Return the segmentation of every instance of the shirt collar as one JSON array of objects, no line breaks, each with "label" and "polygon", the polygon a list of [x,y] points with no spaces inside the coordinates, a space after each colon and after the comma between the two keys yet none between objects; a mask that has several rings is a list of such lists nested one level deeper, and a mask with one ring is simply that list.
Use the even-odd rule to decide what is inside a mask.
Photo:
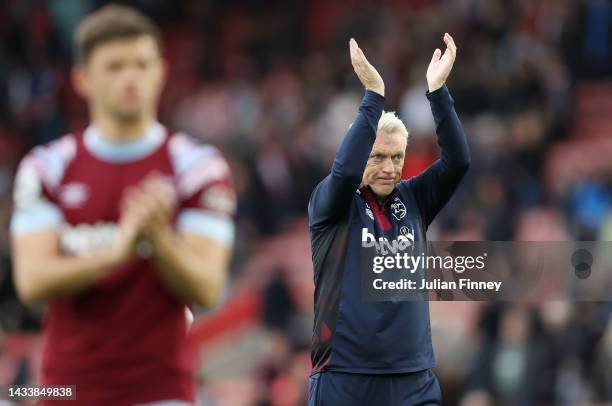
[{"label": "shirt collar", "polygon": [[135,138],[125,141],[115,141],[103,136],[99,128],[92,125],[87,128],[84,132],[84,145],[88,151],[101,160],[111,162],[129,162],[138,160],[150,154],[154,151],[164,142],[166,135],[166,128],[158,122],[153,122],[144,133]]},{"label": "shirt collar", "polygon": [[369,197],[371,201],[378,205],[378,207],[382,208],[386,207],[388,203],[395,195],[397,190],[397,186],[395,186],[392,192],[387,196],[383,200],[383,201],[379,203],[379,200],[374,192],[369,185],[362,185],[359,189],[363,194]]}]

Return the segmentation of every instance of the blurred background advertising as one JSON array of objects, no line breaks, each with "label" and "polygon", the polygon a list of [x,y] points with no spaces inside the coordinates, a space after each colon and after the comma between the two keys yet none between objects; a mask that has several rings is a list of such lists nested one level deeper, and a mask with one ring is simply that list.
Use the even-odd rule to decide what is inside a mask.
[{"label": "blurred background advertising", "polygon": [[[460,188],[428,231],[431,240],[558,241],[569,240],[612,241],[612,2],[605,0],[484,0],[296,1],[134,0],[121,3],[136,7],[161,24],[170,73],[160,108],[161,122],[219,147],[230,163],[238,193],[237,237],[230,287],[222,304],[211,312],[196,315],[189,342],[197,355],[199,398],[206,405],[304,405],[310,361],[314,290],[306,210],[311,189],[328,173],[336,148],[356,113],[363,91],[350,65],[347,41],[353,35],[387,82],[386,109],[397,111],[411,133],[403,177],[415,176],[437,158],[438,148],[426,93],[425,69],[444,32],[452,33],[460,51],[448,83],[472,150],[472,165]],[[431,317],[438,375],[447,405],[600,405],[612,403],[612,302],[545,301],[516,303],[432,302]],[[40,332],[42,309],[28,309],[17,301],[12,282],[8,235],[13,177],[19,160],[32,147],[87,125],[87,107],[69,85],[73,30],[82,16],[109,2],[90,0],[2,0],[0,8],[0,385],[37,383],[41,352]]]}]

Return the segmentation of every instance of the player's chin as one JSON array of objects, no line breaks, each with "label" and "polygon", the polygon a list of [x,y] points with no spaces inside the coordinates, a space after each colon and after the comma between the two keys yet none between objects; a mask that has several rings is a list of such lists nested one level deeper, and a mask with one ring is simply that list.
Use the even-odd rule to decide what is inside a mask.
[{"label": "player's chin", "polygon": [[372,188],[376,195],[383,197],[387,196],[393,192],[395,184],[390,182],[377,182]]},{"label": "player's chin", "polygon": [[138,104],[123,103],[115,107],[115,113],[119,116],[124,120],[133,120],[138,119],[143,115],[143,110],[142,105]]}]

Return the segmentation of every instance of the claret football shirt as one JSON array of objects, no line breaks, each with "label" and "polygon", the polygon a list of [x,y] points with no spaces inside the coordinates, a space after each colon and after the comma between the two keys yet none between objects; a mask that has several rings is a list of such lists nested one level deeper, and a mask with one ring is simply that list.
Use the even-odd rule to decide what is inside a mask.
[{"label": "claret football shirt", "polygon": [[[154,172],[166,177],[174,186],[178,200],[174,226],[179,232],[194,233],[227,245],[233,244],[235,197],[228,164],[215,147],[201,144],[187,134],[171,132],[159,123],[154,123],[142,136],[130,141],[114,142],[107,139],[92,125],[80,134],[68,134],[48,144],[34,148],[21,162],[15,183],[11,232],[14,236],[45,229],[55,229],[59,233],[61,249],[65,255],[83,255],[111,243],[116,236],[120,202],[126,188],[137,184]],[[76,405],[129,405],[169,399],[192,401],[194,393],[193,380],[193,362],[185,351],[184,345],[187,329],[185,314],[186,305],[170,293],[160,280],[154,263],[145,249],[141,249],[138,256],[126,264],[110,272],[93,286],[75,295],[48,300],[44,321],[44,347],[42,367],[42,383],[48,385],[76,385]]]}]

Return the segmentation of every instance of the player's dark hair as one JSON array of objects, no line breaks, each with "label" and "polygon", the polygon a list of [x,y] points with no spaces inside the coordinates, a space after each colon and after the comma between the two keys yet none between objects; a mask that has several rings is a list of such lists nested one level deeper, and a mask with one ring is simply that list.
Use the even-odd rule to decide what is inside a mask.
[{"label": "player's dark hair", "polygon": [[133,8],[121,5],[112,4],[106,6],[91,14],[81,21],[76,29],[75,42],[75,54],[77,63],[86,63],[94,50],[99,45],[110,41],[124,39],[133,38],[141,36],[151,36],[156,42],[161,51],[161,36],[160,31],[156,24],[149,18]]}]

